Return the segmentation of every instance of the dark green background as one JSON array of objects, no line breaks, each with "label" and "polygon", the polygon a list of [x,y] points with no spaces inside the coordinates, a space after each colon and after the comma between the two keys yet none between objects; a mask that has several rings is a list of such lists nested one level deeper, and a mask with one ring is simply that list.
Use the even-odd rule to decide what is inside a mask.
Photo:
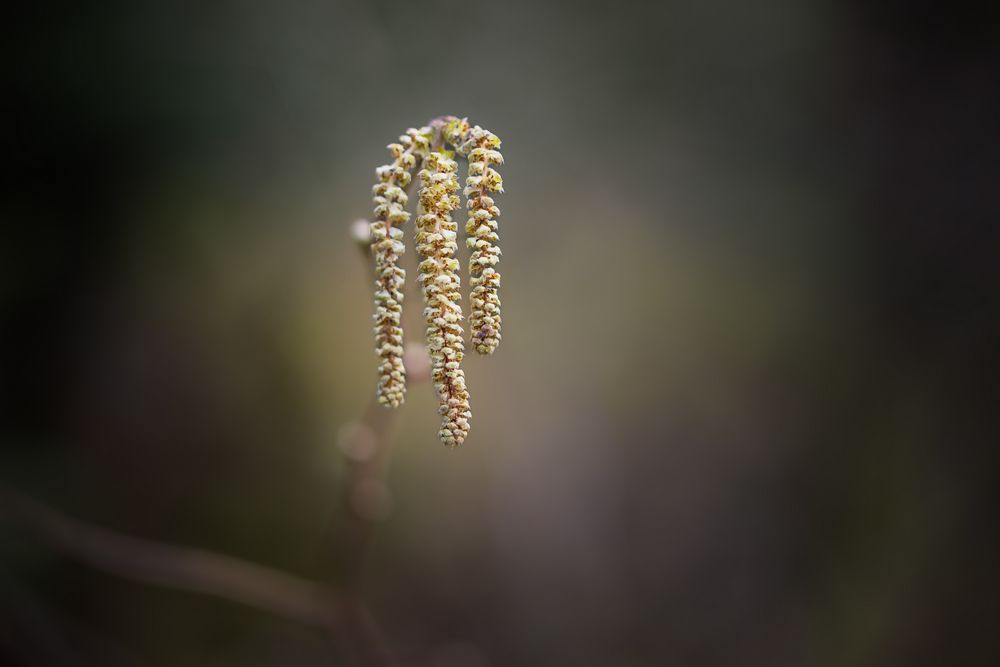
[{"label": "dark green background", "polygon": [[[961,5],[811,1],[614,3],[306,2],[99,2],[4,9],[3,236],[0,240],[2,480],[71,514],[137,536],[215,549],[311,577],[338,568],[323,558],[320,539],[339,492],[338,430],[358,417],[374,390],[369,271],[347,235],[350,222],[369,214],[372,173],[399,132],[439,114],[467,115],[504,139],[502,217],[504,340],[495,358],[467,360],[474,426],[464,448],[448,452],[437,442],[432,388],[413,386],[396,428],[391,476],[393,513],[380,528],[367,579],[371,604],[406,663],[436,667],[587,665],[881,666],[996,664],[996,571],[997,219],[997,20]],[[0,663],[18,665],[328,665],[330,647],[318,633],[229,603],[151,587],[93,572],[5,528],[0,533]],[[405,309],[410,340],[420,336],[418,292],[411,286]]]}]

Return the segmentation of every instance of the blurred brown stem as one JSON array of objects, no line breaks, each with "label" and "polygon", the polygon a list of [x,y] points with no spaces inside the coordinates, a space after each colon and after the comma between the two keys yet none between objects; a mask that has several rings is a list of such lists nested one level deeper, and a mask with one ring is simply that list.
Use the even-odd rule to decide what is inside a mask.
[{"label": "blurred brown stem", "polygon": [[387,494],[384,485],[385,468],[389,449],[387,436],[393,412],[380,405],[373,397],[366,409],[364,416],[341,445],[344,455],[345,469],[340,506],[329,535],[329,551],[321,556],[333,567],[330,578],[334,580],[340,595],[341,624],[345,640],[343,647],[352,664],[375,667],[387,666],[395,664],[380,627],[371,614],[361,595],[361,585],[366,561],[378,515],[369,504],[365,496],[375,491]]},{"label": "blurred brown stem", "polygon": [[361,583],[366,558],[373,536],[379,513],[377,509],[369,506],[364,495],[384,490],[385,469],[388,457],[388,441],[386,436],[391,422],[392,411],[371,400],[362,420],[350,438],[364,441],[369,448],[352,456],[351,443],[345,444],[343,493],[339,514],[330,539],[335,555],[339,585],[347,592],[356,592]]},{"label": "blurred brown stem", "polygon": [[106,572],[147,583],[216,596],[270,612],[300,622],[335,629],[342,623],[337,597],[317,583],[277,570],[206,550],[171,545],[130,537],[72,518],[9,489],[0,488],[4,515],[32,530],[42,541],[59,552]]},{"label": "blurred brown stem", "polygon": [[[372,537],[373,519],[357,509],[357,490],[367,484],[382,483],[386,452],[385,435],[392,414],[373,401],[351,438],[365,438],[370,448],[368,457],[347,458],[342,530],[337,532],[334,548],[339,554],[341,590],[271,568],[209,551],[126,536],[73,518],[0,484],[0,517],[23,525],[54,550],[108,573],[146,583],[218,597],[243,604],[297,621],[322,628],[334,634],[349,663],[369,667],[380,667],[395,664],[381,632],[358,591],[364,560]],[[345,451],[360,451],[356,443],[343,443]]]},{"label": "blurred brown stem", "polygon": [[[70,517],[0,484],[0,516],[24,525],[46,544],[61,553],[105,572],[150,584],[215,596],[325,629],[334,634],[347,662],[365,667],[385,667],[395,664],[381,631],[360,594],[364,566],[373,536],[375,523],[381,516],[376,502],[389,499],[384,480],[389,447],[387,436],[393,413],[372,399],[360,421],[340,445],[344,451],[345,475],[341,507],[331,541],[333,587],[223,554],[126,536]],[[427,355],[419,345],[412,366],[419,368]],[[411,374],[411,381],[425,380],[429,375],[429,368]],[[356,239],[367,253],[367,241],[355,233]]]}]

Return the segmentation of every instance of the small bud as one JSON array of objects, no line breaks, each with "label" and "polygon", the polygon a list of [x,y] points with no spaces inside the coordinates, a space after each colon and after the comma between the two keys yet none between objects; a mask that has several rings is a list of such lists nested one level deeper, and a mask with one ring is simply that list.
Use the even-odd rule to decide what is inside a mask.
[{"label": "small bud", "polygon": [[366,220],[360,219],[353,222],[350,229],[351,238],[358,244],[367,249],[372,244],[372,237],[371,224]]}]

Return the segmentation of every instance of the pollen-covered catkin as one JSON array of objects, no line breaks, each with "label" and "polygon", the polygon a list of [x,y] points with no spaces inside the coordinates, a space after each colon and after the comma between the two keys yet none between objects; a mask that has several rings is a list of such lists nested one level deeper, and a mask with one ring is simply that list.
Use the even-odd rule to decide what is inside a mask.
[{"label": "pollen-covered catkin", "polygon": [[371,247],[375,260],[375,332],[376,350],[379,356],[377,397],[380,404],[397,408],[405,399],[405,369],[403,363],[403,332],[400,319],[405,272],[398,264],[399,258],[405,251],[401,226],[410,218],[405,209],[408,198],[405,189],[410,182],[417,159],[427,154],[430,140],[430,128],[411,129],[395,143],[387,145],[394,161],[375,170],[379,180],[373,188],[374,214],[375,219],[371,226]]},{"label": "pollen-covered catkin", "polygon": [[451,219],[451,211],[460,206],[455,162],[445,152],[435,151],[426,156],[420,175],[422,187],[419,193],[420,212],[417,218],[417,248],[421,258],[418,278],[424,295],[427,345],[432,365],[432,377],[438,397],[442,422],[439,435],[444,445],[455,446],[462,444],[469,431],[471,414],[464,373],[460,366],[464,353],[461,320],[459,262],[454,256],[457,249],[457,224]]},{"label": "pollen-covered catkin", "polygon": [[500,212],[491,195],[503,192],[502,178],[491,165],[503,165],[503,158],[498,149],[501,142],[496,135],[478,126],[470,127],[464,120],[449,126],[451,133],[449,140],[455,144],[458,152],[469,159],[469,169],[464,192],[467,198],[468,218],[466,225],[467,244],[471,251],[469,267],[470,277],[470,337],[472,346],[479,354],[493,354],[501,340],[501,321],[499,296],[500,274],[494,269],[500,258],[497,218]]}]

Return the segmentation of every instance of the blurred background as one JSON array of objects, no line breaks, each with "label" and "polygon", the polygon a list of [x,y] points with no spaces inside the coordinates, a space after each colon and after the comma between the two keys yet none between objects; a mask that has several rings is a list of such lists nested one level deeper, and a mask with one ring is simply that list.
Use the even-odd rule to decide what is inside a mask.
[{"label": "blurred background", "polygon": [[[367,601],[403,664],[455,667],[562,665],[990,665],[998,659],[996,395],[1000,307],[997,296],[997,17],[958,6],[827,1],[576,3],[326,1],[174,2],[102,1],[5,9],[3,238],[0,242],[2,483],[73,516],[127,535],[222,552],[312,579],[336,578],[339,564],[322,546],[345,472],[337,437],[360,418],[375,389],[370,268],[348,234],[351,221],[370,215],[370,187],[389,140],[439,114],[466,116],[503,138],[505,195],[500,196],[504,341],[494,358],[466,358],[474,424],[467,444],[453,452],[438,443],[433,389],[415,384],[394,420],[388,488],[364,580]],[[339,665],[321,631],[227,601],[140,583],[89,568],[6,524],[0,527],[0,663],[18,665]],[[420,337],[420,295],[411,282],[404,310],[410,341]]]}]

